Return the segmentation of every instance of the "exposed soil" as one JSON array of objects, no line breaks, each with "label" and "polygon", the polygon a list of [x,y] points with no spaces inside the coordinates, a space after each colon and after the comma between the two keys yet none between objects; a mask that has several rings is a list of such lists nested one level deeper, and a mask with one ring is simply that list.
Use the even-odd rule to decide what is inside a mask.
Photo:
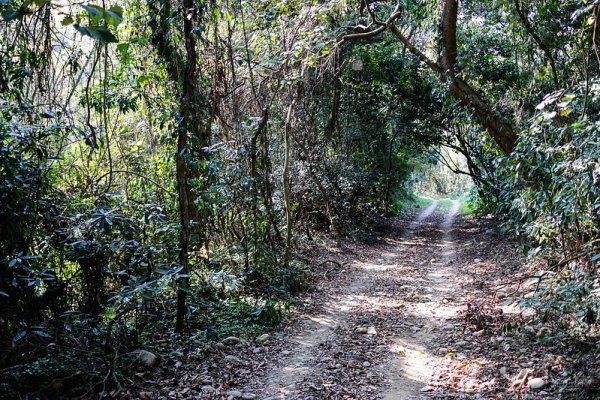
[{"label": "exposed soil", "polygon": [[[587,387],[569,387],[568,367],[578,364],[577,354],[569,354],[560,342],[541,344],[543,327],[524,324],[530,310],[519,308],[518,297],[531,290],[532,282],[523,284],[515,245],[494,234],[493,221],[475,221],[457,216],[459,206],[457,202],[448,213],[435,211],[437,204],[407,217],[385,221],[374,244],[350,242],[313,258],[320,264],[314,289],[305,295],[299,309],[267,337],[230,344],[217,344],[202,363],[195,365],[180,365],[181,372],[138,396],[143,398],[270,399],[455,399],[592,398]],[[598,357],[588,361],[597,369]]]}]

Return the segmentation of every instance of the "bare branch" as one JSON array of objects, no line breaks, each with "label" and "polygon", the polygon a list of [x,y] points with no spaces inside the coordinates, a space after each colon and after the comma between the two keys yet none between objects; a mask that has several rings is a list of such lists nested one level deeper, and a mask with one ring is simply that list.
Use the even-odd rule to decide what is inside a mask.
[{"label": "bare branch", "polygon": [[[374,13],[369,7],[369,14],[371,15],[372,21],[367,28],[369,28],[374,25],[376,25],[379,27],[370,31],[350,34],[344,35],[341,40],[336,43],[336,47],[340,46],[346,42],[353,40],[358,40],[367,39],[378,35],[383,32],[398,19],[401,15],[401,8],[399,4],[397,4],[395,9],[386,21],[384,22],[379,21],[374,14]],[[355,26],[355,29],[359,29],[365,26],[361,25]]]},{"label": "bare branch", "polygon": [[404,45],[407,49],[421,61],[431,68],[434,71],[439,73],[443,72],[443,68],[438,64],[429,58],[422,52],[418,49],[406,38],[395,24],[391,22],[388,26],[392,32]]}]

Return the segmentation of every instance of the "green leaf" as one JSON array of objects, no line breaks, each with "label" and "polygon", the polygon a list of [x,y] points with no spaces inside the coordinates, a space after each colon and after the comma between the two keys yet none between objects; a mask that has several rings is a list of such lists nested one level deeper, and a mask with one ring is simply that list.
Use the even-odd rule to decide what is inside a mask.
[{"label": "green leaf", "polygon": [[104,13],[104,9],[101,7],[94,5],[82,5],[81,7],[85,9],[91,17],[92,16],[100,16]]},{"label": "green leaf", "polygon": [[119,41],[118,40],[114,34],[109,30],[105,28],[100,28],[96,29],[92,29],[92,33],[93,33],[92,37],[104,43],[116,43]]},{"label": "green leaf", "polygon": [[65,26],[72,24],[74,21],[72,17],[68,16],[64,18],[61,23],[64,27]]},{"label": "green leaf", "polygon": [[129,43],[121,43],[117,45],[117,49],[121,55],[122,57],[126,57],[128,53],[129,45]]},{"label": "green leaf", "polygon": [[16,10],[11,9],[4,11],[1,13],[3,20],[7,22],[10,21],[21,18],[24,14],[24,12],[20,9]]},{"label": "green leaf", "polygon": [[25,331],[20,331],[12,338],[13,342],[18,342],[22,339],[27,335],[27,332]]},{"label": "green leaf", "polygon": [[147,45],[149,42],[147,38],[143,37],[135,37],[131,39],[128,41],[132,44],[136,44]]},{"label": "green leaf", "polygon": [[95,28],[83,26],[78,24],[74,24],[75,29],[85,36],[88,36],[94,39],[104,43],[116,43],[119,41],[109,29],[103,28]]},{"label": "green leaf", "polygon": [[82,7],[86,10],[90,17],[90,25],[94,26],[98,26],[100,25],[100,21],[105,18],[105,9],[99,6],[95,5],[82,5]]},{"label": "green leaf", "polygon": [[116,27],[122,22],[123,18],[123,8],[119,6],[112,6],[111,8],[105,11],[106,16],[108,16],[108,18],[106,18],[107,23],[112,26]]}]

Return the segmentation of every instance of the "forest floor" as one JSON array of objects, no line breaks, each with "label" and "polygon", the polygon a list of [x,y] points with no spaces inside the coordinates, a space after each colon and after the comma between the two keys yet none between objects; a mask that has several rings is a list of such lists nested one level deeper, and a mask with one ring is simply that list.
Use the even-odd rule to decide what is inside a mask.
[{"label": "forest floor", "polygon": [[[426,209],[418,209],[406,217],[387,220],[380,230],[378,240],[371,244],[349,241],[338,248],[330,247],[325,257],[321,246],[314,265],[321,264],[312,290],[305,294],[297,310],[270,334],[247,340],[235,338],[216,344],[201,364],[177,362],[178,373],[167,379],[146,382],[157,384],[152,391],[139,393],[140,398],[265,399],[464,399],[587,398],[585,387],[573,387],[574,377],[566,370],[582,361],[568,351],[561,341],[543,340],[548,328],[527,322],[533,310],[521,308],[519,299],[536,288],[536,279],[526,279],[532,272],[520,271],[522,263],[517,256],[515,245],[495,234],[492,220],[484,221],[458,216],[459,204],[455,202],[450,210],[437,211],[436,201]],[[584,361],[598,365],[597,359]]]}]

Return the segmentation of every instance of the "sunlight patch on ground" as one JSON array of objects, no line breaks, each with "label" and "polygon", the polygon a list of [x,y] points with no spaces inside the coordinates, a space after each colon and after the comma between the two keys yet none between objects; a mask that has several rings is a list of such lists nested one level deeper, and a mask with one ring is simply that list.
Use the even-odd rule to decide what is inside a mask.
[{"label": "sunlight patch on ground", "polygon": [[343,297],[336,302],[339,304],[337,308],[339,311],[346,312],[358,307],[363,303],[368,300],[368,297],[361,295],[354,295],[350,294]]},{"label": "sunlight patch on ground", "polygon": [[318,324],[323,326],[330,327],[334,326],[336,322],[335,319],[325,316],[312,316],[308,318],[314,322]]},{"label": "sunlight patch on ground", "polygon": [[385,271],[391,267],[395,267],[397,263],[387,264],[380,264],[366,263],[361,265],[361,268],[368,271]]},{"label": "sunlight patch on ground", "polygon": [[431,205],[413,221],[411,223],[409,227],[409,229],[413,229],[420,225],[423,221],[431,215],[432,215],[435,210],[437,207],[438,203],[437,201],[433,201]]},{"label": "sunlight patch on ground", "polygon": [[[389,349],[398,362],[392,366],[392,375],[388,378],[393,381],[397,379],[407,383],[407,380],[411,385],[418,384],[417,390],[426,384],[432,373],[432,367],[439,362],[438,358],[428,352],[426,348],[419,344],[418,340],[413,340],[406,338],[396,338]],[[400,393],[396,391],[387,393],[384,399],[397,400]]]}]

